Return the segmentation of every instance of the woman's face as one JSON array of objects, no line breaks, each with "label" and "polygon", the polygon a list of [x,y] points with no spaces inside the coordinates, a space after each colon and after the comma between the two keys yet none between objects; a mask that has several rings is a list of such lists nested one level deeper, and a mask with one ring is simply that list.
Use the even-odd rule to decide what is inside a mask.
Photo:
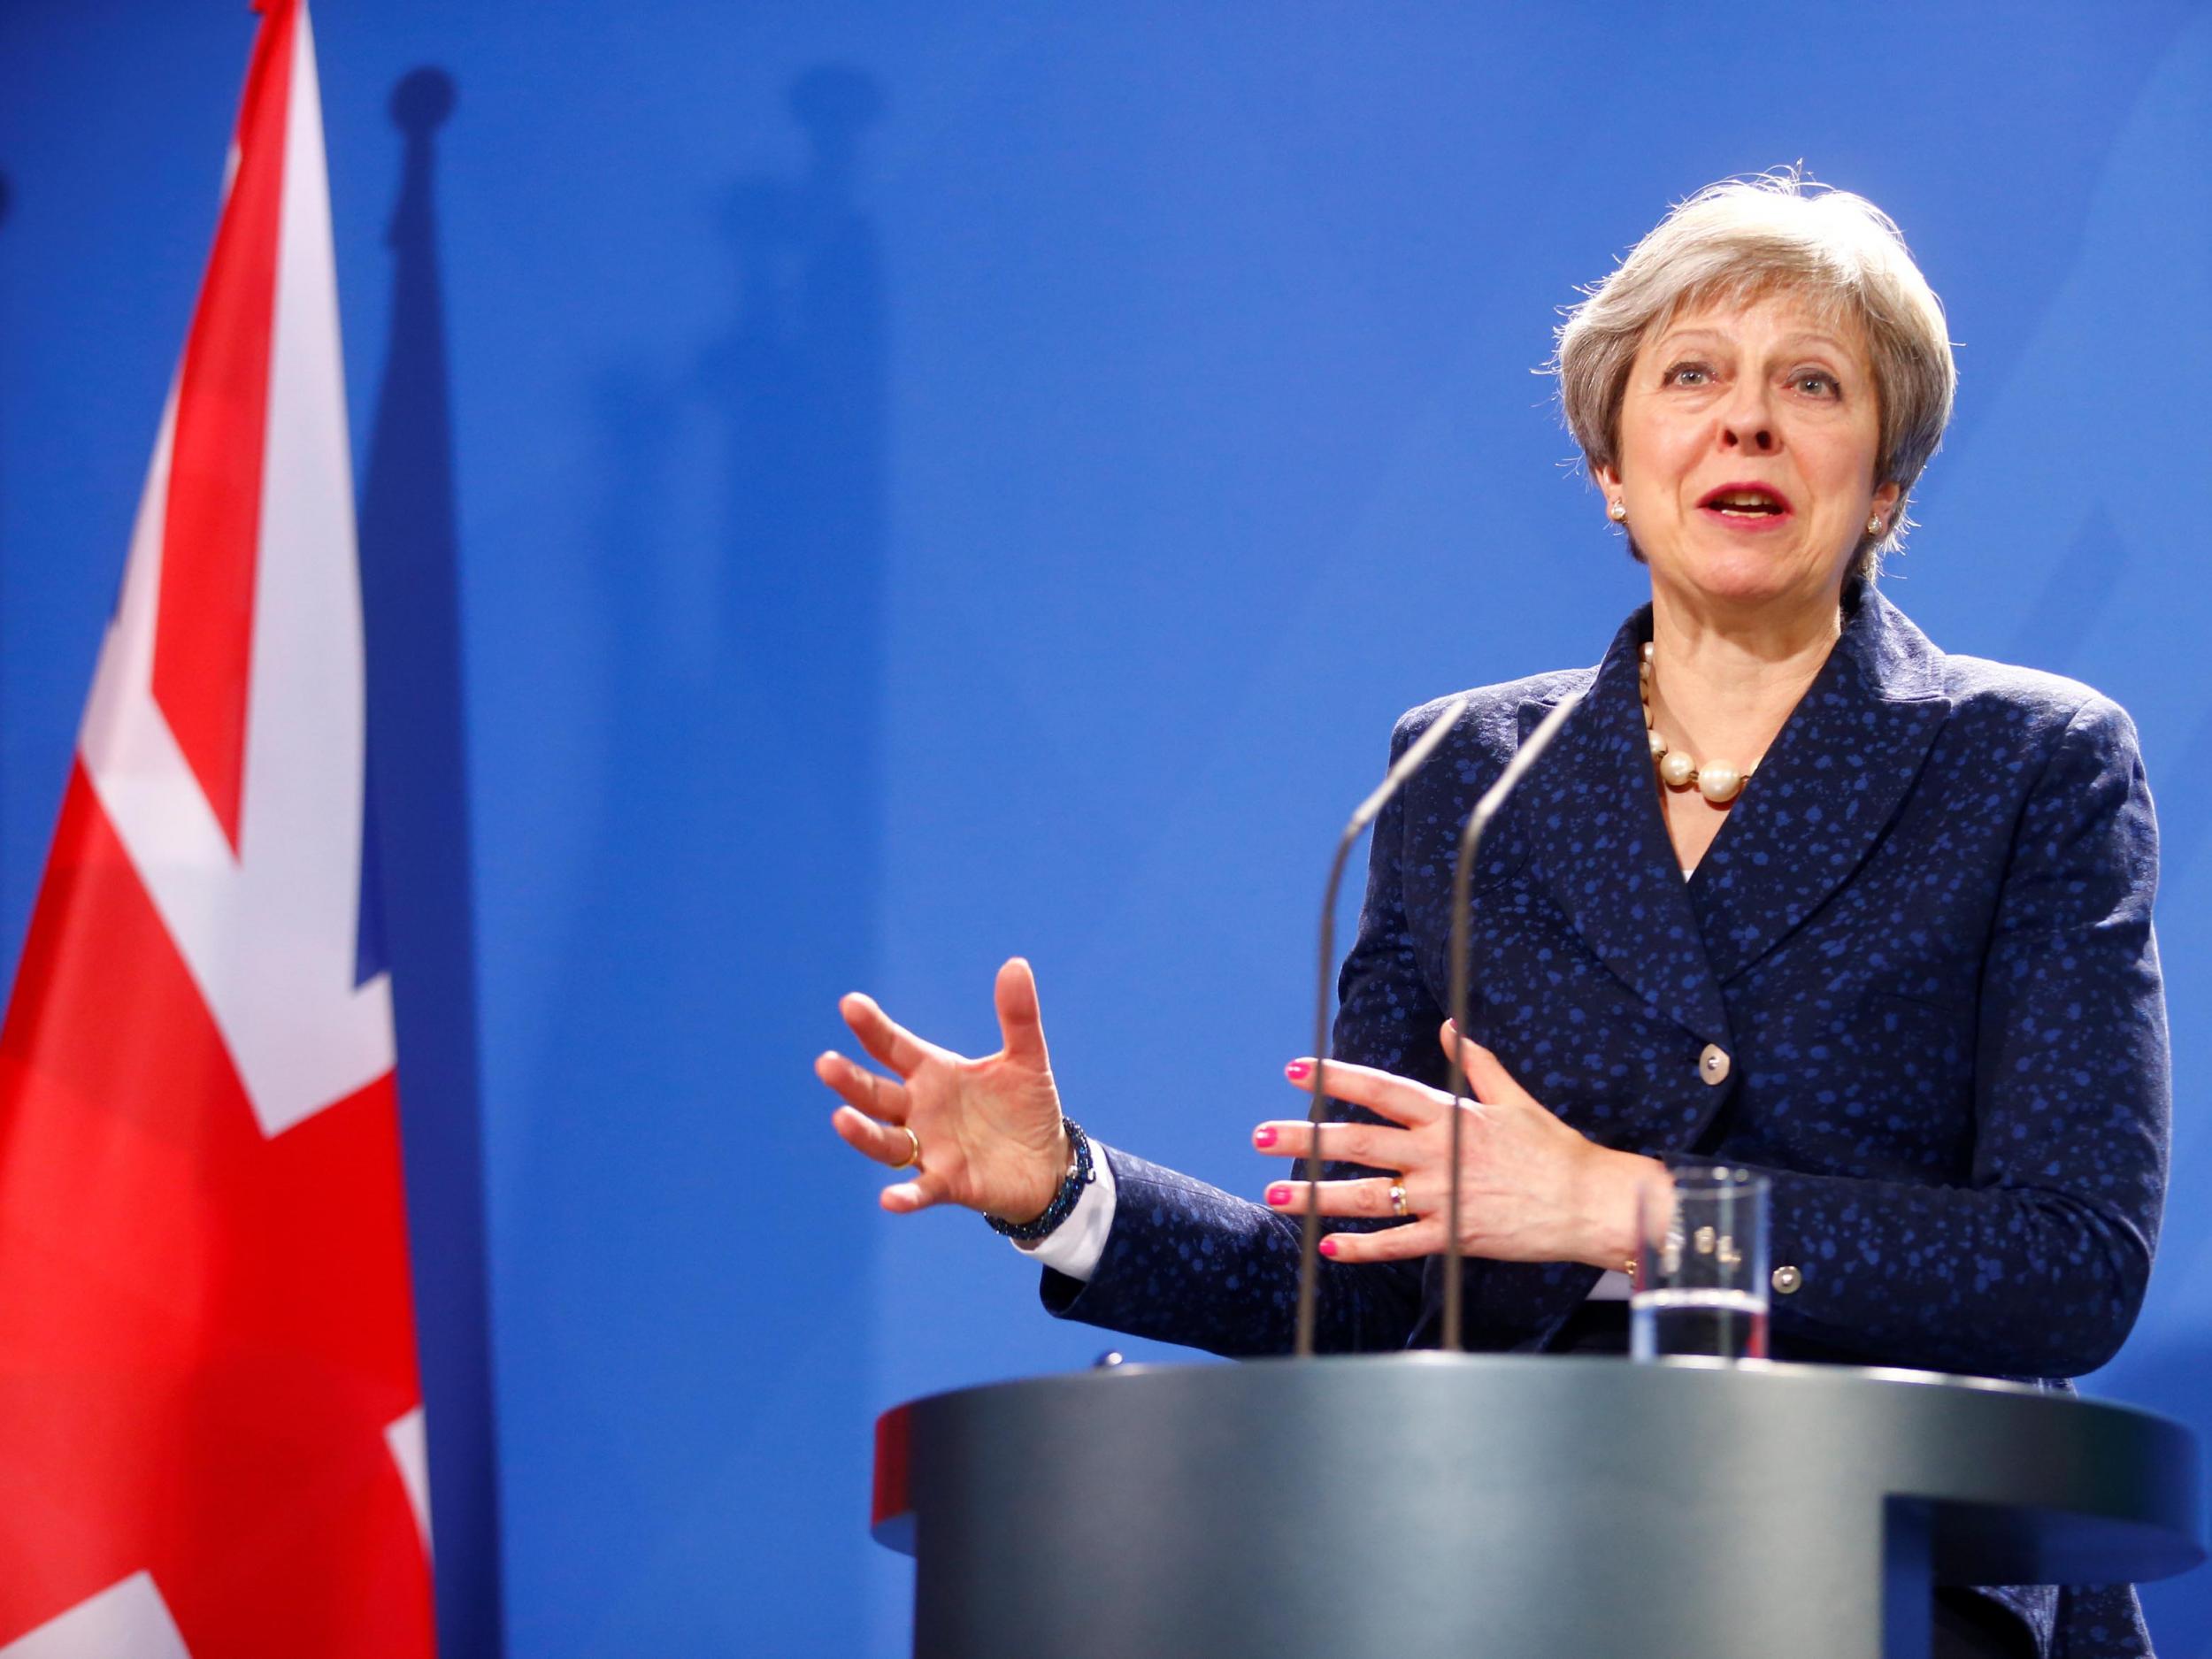
[{"label": "woman's face", "polygon": [[1901,491],[1893,483],[1875,488],[1879,411],[1871,364],[1859,328],[1847,320],[1825,320],[1787,289],[1745,302],[1686,310],[1646,337],[1636,355],[1621,408],[1617,465],[1598,472],[1608,496],[1627,506],[1626,527],[1651,566],[1655,591],[1731,608],[1832,605],[1870,514],[1893,514]]}]

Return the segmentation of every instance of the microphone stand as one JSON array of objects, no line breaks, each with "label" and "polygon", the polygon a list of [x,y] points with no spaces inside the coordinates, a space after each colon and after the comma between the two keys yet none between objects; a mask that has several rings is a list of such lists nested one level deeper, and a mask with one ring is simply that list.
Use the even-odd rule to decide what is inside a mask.
[{"label": "microphone stand", "polygon": [[1449,1173],[1441,1348],[1455,1353],[1463,1348],[1463,1250],[1461,1238],[1464,1113],[1471,1104],[1461,1046],[1468,1040],[1471,964],[1471,885],[1475,855],[1488,825],[1519,781],[1546,749],[1585,693],[1578,689],[1566,695],[1517,750],[1492,787],[1483,794],[1462,830],[1454,876],[1451,940],[1450,1011],[1455,1035],[1450,1056],[1450,1083],[1454,1102],[1449,1141]]},{"label": "microphone stand", "polygon": [[1380,784],[1354,811],[1337,844],[1326,884],[1321,915],[1314,1044],[1315,1072],[1309,1118],[1312,1132],[1305,1173],[1309,1187],[1302,1222],[1294,1355],[1307,1359],[1314,1355],[1320,1222],[1318,1190],[1323,1167],[1321,1139],[1327,1100],[1326,1081],[1332,975],[1334,964],[1334,912],[1341,880],[1353,845],[1382,808],[1432,757],[1467,708],[1469,697],[1464,694],[1452,699],[1390,769]]}]

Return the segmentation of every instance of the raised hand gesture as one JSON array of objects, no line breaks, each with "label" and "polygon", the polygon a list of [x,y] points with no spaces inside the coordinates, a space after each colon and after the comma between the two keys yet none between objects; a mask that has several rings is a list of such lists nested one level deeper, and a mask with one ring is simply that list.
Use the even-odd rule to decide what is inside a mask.
[{"label": "raised hand gesture", "polygon": [[892,1020],[870,996],[856,993],[841,999],[840,1011],[863,1048],[894,1075],[884,1077],[832,1050],[817,1058],[815,1073],[846,1102],[833,1115],[833,1126],[848,1145],[909,1178],[883,1188],[879,1201],[885,1210],[907,1214],[941,1203],[956,1204],[1018,1224],[1035,1218],[1052,1202],[1071,1156],[1044,1040],[1034,979],[1025,959],[1007,961],[996,975],[995,999],[1003,1047],[994,1056],[971,1059],[927,1042]]}]

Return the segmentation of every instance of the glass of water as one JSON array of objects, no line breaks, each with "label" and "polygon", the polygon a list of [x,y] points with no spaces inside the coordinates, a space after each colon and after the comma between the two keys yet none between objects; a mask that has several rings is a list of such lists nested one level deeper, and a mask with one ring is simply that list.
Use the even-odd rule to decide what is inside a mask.
[{"label": "glass of water", "polygon": [[1768,1179],[1747,1171],[1723,1166],[1674,1171],[1671,1188],[1653,1181],[1639,1193],[1637,1275],[1631,1300],[1632,1356],[1640,1361],[1685,1354],[1735,1360],[1766,1358],[1769,1306]]}]

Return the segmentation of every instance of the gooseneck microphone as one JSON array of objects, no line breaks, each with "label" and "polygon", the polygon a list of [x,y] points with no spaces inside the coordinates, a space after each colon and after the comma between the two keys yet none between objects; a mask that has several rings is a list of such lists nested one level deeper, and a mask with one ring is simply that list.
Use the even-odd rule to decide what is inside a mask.
[{"label": "gooseneck microphone", "polygon": [[1305,1168],[1308,1188],[1302,1226],[1295,1348],[1297,1357],[1311,1357],[1314,1352],[1320,1223],[1318,1188],[1324,1166],[1321,1145],[1327,1102],[1326,1082],[1332,979],[1334,968],[1334,912],[1341,880],[1353,845],[1382,808],[1430,759],[1469,705],[1464,693],[1448,703],[1427,728],[1393,764],[1378,787],[1356,809],[1340,836],[1329,872],[1321,912],[1316,1003],[1315,1072],[1310,1116],[1312,1135]]},{"label": "gooseneck microphone", "polygon": [[1456,1036],[1450,1056],[1450,1085],[1454,1101],[1449,1141],[1448,1181],[1441,1348],[1448,1353],[1461,1350],[1463,1303],[1461,1231],[1463,1176],[1462,1163],[1465,1112],[1471,1104],[1461,1047],[1468,1038],[1471,940],[1471,878],[1475,856],[1487,826],[1525,773],[1534,765],[1585,694],[1581,688],[1568,693],[1515,752],[1494,784],[1483,794],[1462,830],[1454,874],[1451,928],[1450,1014]]}]

